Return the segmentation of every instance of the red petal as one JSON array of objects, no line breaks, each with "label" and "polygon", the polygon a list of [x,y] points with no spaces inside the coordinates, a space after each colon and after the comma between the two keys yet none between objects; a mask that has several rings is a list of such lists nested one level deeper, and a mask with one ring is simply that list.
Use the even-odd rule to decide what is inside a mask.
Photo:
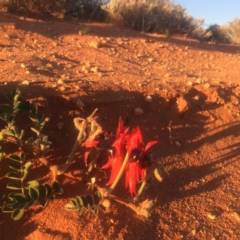
[{"label": "red petal", "polygon": [[144,151],[146,151],[152,146],[160,142],[158,141],[150,141],[152,142],[148,142],[146,146]]},{"label": "red petal", "polygon": [[89,152],[85,152],[84,155],[84,161],[86,162],[88,158],[90,152],[88,151]]},{"label": "red petal", "polygon": [[109,180],[106,185],[109,185],[113,183],[117,176],[120,169],[122,165],[122,159],[120,157],[116,157],[116,158],[111,159],[109,162],[102,167],[104,169],[109,167],[110,165],[111,167],[111,175]]},{"label": "red petal", "polygon": [[121,117],[119,117],[118,124],[117,132],[116,133],[116,137],[119,137],[123,132],[124,134],[124,125]]},{"label": "red petal", "polygon": [[141,173],[141,169],[138,162],[134,162],[132,163],[128,163],[127,167],[126,168],[126,172],[125,187],[128,187],[131,195],[136,194],[136,185],[139,181],[139,178]]},{"label": "red petal", "polygon": [[130,135],[128,140],[127,147],[128,153],[130,154],[133,149],[142,149],[143,142],[141,132],[139,128],[140,127],[138,127],[134,129]]},{"label": "red petal", "polygon": [[100,142],[99,141],[95,141],[93,140],[88,138],[85,142],[84,144],[86,148],[93,147],[98,146],[96,145]]}]

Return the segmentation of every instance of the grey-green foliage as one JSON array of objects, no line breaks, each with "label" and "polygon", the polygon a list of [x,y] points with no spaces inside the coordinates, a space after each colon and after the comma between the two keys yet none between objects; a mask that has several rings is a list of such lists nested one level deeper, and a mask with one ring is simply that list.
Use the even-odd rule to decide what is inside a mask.
[{"label": "grey-green foliage", "polygon": [[80,215],[85,211],[90,211],[95,215],[97,215],[99,213],[99,209],[105,212],[106,210],[105,206],[101,204],[102,197],[99,191],[96,191],[93,196],[89,195],[83,196],[78,196],[70,201],[72,202],[65,205],[65,209],[71,211],[78,211],[79,215]]},{"label": "grey-green foliage", "polygon": [[[0,205],[4,213],[11,213],[11,215],[14,220],[18,220],[23,216],[25,209],[37,204],[43,207],[45,207],[49,201],[54,199],[56,194],[61,194],[62,190],[58,182],[56,181],[50,186],[49,184],[41,185],[37,180],[27,181],[27,177],[32,165],[32,161],[26,158],[27,154],[31,153],[35,158],[44,156],[48,152],[50,145],[47,136],[40,134],[45,124],[44,115],[38,112],[38,108],[36,104],[22,101],[19,98],[21,94],[20,90],[15,90],[10,93],[5,94],[5,97],[9,100],[10,104],[0,104],[0,119],[5,123],[5,127],[0,132],[0,141],[1,145],[8,144],[8,151],[4,150],[4,145],[0,150],[0,162],[7,161],[10,170],[6,173],[6,177],[9,181],[6,187],[5,192],[0,194]],[[25,129],[18,128],[16,125],[16,117],[19,113],[23,118],[23,114],[28,116],[32,123],[30,127],[33,136],[25,138]]]}]

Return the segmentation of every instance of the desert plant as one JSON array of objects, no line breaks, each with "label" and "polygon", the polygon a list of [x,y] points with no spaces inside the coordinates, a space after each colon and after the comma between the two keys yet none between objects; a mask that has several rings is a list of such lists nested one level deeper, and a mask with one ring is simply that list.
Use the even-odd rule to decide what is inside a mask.
[{"label": "desert plant", "polygon": [[[169,176],[162,164],[151,159],[148,154],[148,149],[153,145],[157,144],[158,141],[149,142],[144,148],[144,144],[139,126],[130,133],[129,128],[125,128],[120,117],[115,137],[110,148],[109,143],[109,137],[103,139],[106,139],[99,142],[100,137],[103,133],[97,123],[93,121],[93,132],[89,136],[85,143],[86,151],[84,157],[86,164],[93,166],[98,169],[104,169],[111,168],[111,175],[109,181],[105,184],[110,187],[99,186],[94,177],[91,179],[93,188],[97,190],[93,196],[78,196],[64,207],[68,210],[77,210],[81,215],[84,208],[85,209],[89,209],[96,214],[98,213],[98,209],[105,211],[108,207],[111,200],[118,202],[125,205],[133,210],[138,214],[148,217],[153,204],[151,200],[146,200],[140,203],[138,201],[140,196],[148,184],[149,185],[155,178],[159,181],[162,181],[162,176]],[[123,175],[125,175],[125,187],[129,189],[130,194],[132,197],[131,201],[125,201],[112,193],[115,189]],[[97,201],[92,200],[96,198],[96,194],[98,196]],[[137,185],[140,185],[139,189],[137,191]]]},{"label": "desert plant", "polygon": [[[23,216],[25,209],[38,204],[44,208],[50,200],[54,200],[56,194],[61,194],[62,190],[58,182],[54,181],[51,185],[47,184],[42,185],[36,180],[27,180],[28,175],[32,165],[32,161],[27,161],[27,154],[32,153],[34,158],[43,157],[48,152],[50,145],[47,136],[40,133],[45,123],[42,113],[38,113],[38,108],[36,104],[32,104],[28,102],[23,102],[19,100],[21,92],[17,90],[10,93],[5,94],[5,97],[9,100],[10,104],[2,104],[0,108],[0,119],[5,123],[5,127],[1,130],[0,134],[1,150],[0,154],[1,163],[6,161],[11,170],[6,174],[6,178],[10,181],[7,185],[4,194],[1,194],[2,210],[5,213],[11,213],[11,215],[14,220],[18,220]],[[30,119],[32,123],[31,125],[31,129],[35,136],[25,137],[25,129],[18,128],[16,122],[17,115],[26,114]]]},{"label": "desert plant", "polygon": [[[162,164],[149,158],[148,150],[151,146],[157,144],[157,141],[149,142],[145,147],[139,126],[132,131],[124,126],[121,118],[119,118],[118,127],[115,135],[102,129],[102,128],[93,117],[97,109],[87,118],[74,118],[74,125],[79,133],[71,152],[66,162],[62,165],[53,165],[47,157],[51,144],[47,136],[42,133],[45,122],[44,115],[38,111],[37,105],[20,99],[20,93],[19,89],[4,95],[10,103],[0,104],[0,116],[2,127],[0,134],[0,161],[1,165],[8,165],[9,170],[1,180],[7,181],[6,189],[0,189],[0,207],[4,213],[11,213],[11,217],[15,220],[20,219],[28,208],[37,205],[45,208],[50,200],[52,202],[57,194],[62,194],[63,191],[58,181],[58,176],[62,175],[66,172],[74,157],[76,150],[79,146],[83,147],[83,161],[85,162],[84,177],[89,183],[88,194],[76,196],[65,207],[67,210],[76,211],[80,214],[87,210],[93,212],[96,216],[100,210],[104,212],[109,208],[112,200],[125,205],[133,210],[138,214],[148,217],[153,204],[153,200],[145,200],[139,203],[139,198],[143,191],[156,179],[161,182],[163,176],[169,176]],[[36,179],[32,179],[31,173],[35,160],[49,168],[53,175],[53,179],[52,183],[41,183]],[[125,176],[125,187],[128,188],[131,196],[131,201],[126,201],[113,193],[124,174]],[[104,171],[111,167],[111,173],[109,181],[103,185],[96,181],[98,173]],[[21,120],[25,123],[21,128]]]}]

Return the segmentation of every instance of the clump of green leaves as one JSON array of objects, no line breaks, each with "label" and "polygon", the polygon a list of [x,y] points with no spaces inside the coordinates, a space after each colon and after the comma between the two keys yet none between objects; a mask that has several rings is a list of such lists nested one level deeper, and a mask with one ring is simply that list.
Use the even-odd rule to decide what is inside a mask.
[{"label": "clump of green leaves", "polygon": [[[59,183],[55,180],[52,185],[46,184],[42,185],[36,180],[27,180],[28,175],[32,165],[32,160],[45,156],[51,146],[47,136],[40,134],[45,124],[44,115],[38,112],[38,108],[36,104],[22,101],[19,98],[21,93],[18,89],[12,92],[4,95],[10,103],[0,105],[0,119],[5,123],[5,127],[0,131],[0,139],[1,145],[8,144],[8,151],[3,151],[1,148],[0,157],[0,162],[7,161],[10,170],[6,174],[6,178],[10,181],[6,186],[5,192],[0,194],[0,205],[4,213],[11,213],[11,217],[15,220],[21,219],[26,209],[36,205],[39,205],[44,208],[46,207],[47,203],[55,198],[56,194],[61,194],[62,190]],[[31,121],[30,129],[34,135],[25,139],[25,129],[17,127],[16,117],[21,114],[27,115]],[[26,159],[29,153],[33,154],[33,159],[30,159]]]}]

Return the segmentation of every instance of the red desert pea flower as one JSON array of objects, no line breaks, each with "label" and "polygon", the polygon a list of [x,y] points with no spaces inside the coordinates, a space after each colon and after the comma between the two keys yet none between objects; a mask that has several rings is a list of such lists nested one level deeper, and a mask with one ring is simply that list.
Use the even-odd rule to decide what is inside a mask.
[{"label": "red desert pea flower", "polygon": [[140,179],[141,175],[144,181],[144,170],[151,165],[151,160],[147,153],[147,150],[153,145],[158,143],[158,141],[152,141],[147,144],[145,148],[144,147],[144,143],[143,141],[141,132],[139,127],[138,127],[133,130],[133,131],[129,137],[127,144],[127,150],[129,157],[129,159],[125,169],[126,173],[125,183],[125,187],[129,188],[130,192],[131,195],[136,194],[136,187],[137,183],[139,183]]},{"label": "red desert pea flower", "polygon": [[125,185],[130,191],[130,195],[136,194],[136,186],[142,176],[143,180],[145,180],[143,176],[144,176],[144,170],[151,165],[151,160],[148,155],[147,151],[150,147],[159,141],[152,141],[147,144],[144,149],[144,144],[141,132],[139,127],[135,128],[130,134],[128,133],[129,129],[125,129],[121,118],[119,118],[118,126],[116,134],[116,139],[113,145],[114,151],[113,156],[109,158],[108,162],[103,166],[103,170],[104,169],[111,167],[111,175],[107,185],[112,184],[115,180],[123,163],[125,157],[129,158],[128,159],[125,169]]}]

